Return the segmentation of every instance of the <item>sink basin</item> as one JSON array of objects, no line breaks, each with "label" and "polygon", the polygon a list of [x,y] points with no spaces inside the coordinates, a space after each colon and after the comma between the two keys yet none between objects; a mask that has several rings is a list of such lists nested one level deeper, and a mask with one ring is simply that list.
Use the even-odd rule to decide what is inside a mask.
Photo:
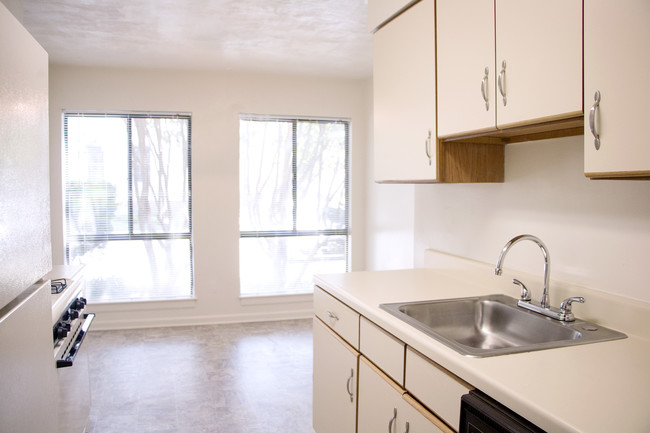
[{"label": "sink basin", "polygon": [[625,338],[625,334],[588,322],[577,319],[572,322],[561,322],[517,306],[517,299],[504,295],[488,295],[488,296],[405,303],[381,304],[381,308],[465,356],[483,357],[562,347]]}]

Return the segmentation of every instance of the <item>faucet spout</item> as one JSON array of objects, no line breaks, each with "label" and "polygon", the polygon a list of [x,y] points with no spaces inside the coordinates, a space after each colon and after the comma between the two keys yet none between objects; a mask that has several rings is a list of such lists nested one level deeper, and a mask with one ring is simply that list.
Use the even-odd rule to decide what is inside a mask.
[{"label": "faucet spout", "polygon": [[494,271],[495,275],[500,276],[502,273],[502,268],[505,257],[511,248],[517,243],[524,240],[528,240],[532,241],[538,245],[542,251],[544,258],[544,274],[543,291],[541,299],[540,306],[545,309],[550,308],[549,284],[550,268],[550,257],[549,252],[545,244],[537,237],[529,234],[525,234],[514,237],[506,243],[499,256]]}]

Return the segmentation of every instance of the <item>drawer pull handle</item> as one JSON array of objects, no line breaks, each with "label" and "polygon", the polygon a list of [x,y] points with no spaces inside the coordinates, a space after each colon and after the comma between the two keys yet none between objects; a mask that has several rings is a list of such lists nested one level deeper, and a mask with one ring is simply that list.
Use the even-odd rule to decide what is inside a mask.
[{"label": "drawer pull handle", "polygon": [[352,382],[354,375],[354,371],[355,370],[351,369],[351,373],[349,378],[348,379],[346,384],[346,388],[350,398],[350,402],[353,402],[353,395]]},{"label": "drawer pull handle", "polygon": [[395,407],[394,410],[393,415],[389,422],[388,427],[388,433],[393,433],[393,427],[396,422],[397,413],[397,409]]},{"label": "drawer pull handle", "polygon": [[330,311],[327,312],[329,318],[334,319],[332,320],[338,321],[339,319],[339,317],[334,313]]},{"label": "drawer pull handle", "polygon": [[498,85],[499,91],[500,93],[503,98],[503,105],[505,106],[507,105],[506,86],[506,62],[504,59],[502,63],[502,68],[499,74],[498,79]]},{"label": "drawer pull handle", "polygon": [[596,116],[599,110],[599,105],[601,97],[600,93],[597,89],[594,96],[594,102],[590,110],[589,117],[589,124],[590,130],[594,138],[594,146],[596,150],[600,150],[600,135],[596,127]]},{"label": "drawer pull handle", "polygon": [[489,67],[485,67],[484,74],[484,76],[481,83],[481,92],[483,99],[485,103],[485,107],[486,111],[489,111],[489,104],[488,85],[489,71]]},{"label": "drawer pull handle", "polygon": [[430,166],[432,163],[431,146],[432,134],[431,130],[428,130],[428,135],[426,140],[425,141],[425,152]]}]

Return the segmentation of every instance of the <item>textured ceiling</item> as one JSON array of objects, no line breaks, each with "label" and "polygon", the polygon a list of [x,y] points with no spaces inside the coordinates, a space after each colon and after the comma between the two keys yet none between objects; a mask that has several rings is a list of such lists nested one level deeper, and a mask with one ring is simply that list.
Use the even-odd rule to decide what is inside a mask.
[{"label": "textured ceiling", "polygon": [[366,30],[367,0],[69,0],[23,0],[23,23],[48,52],[52,63],[81,65],[150,68],[233,70],[361,78],[371,75],[371,34]]}]

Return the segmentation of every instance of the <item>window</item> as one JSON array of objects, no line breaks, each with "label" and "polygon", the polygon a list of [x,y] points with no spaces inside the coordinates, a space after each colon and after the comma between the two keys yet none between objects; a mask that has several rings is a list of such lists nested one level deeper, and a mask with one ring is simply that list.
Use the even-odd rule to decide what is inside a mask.
[{"label": "window", "polygon": [[65,251],[67,264],[86,264],[86,295],[90,302],[103,302],[178,299],[193,297],[191,190],[191,119],[189,115],[116,113],[64,113]]},{"label": "window", "polygon": [[286,294],[312,293],[312,274],[348,271],[349,232],[349,122],[344,120],[272,118],[251,116],[240,116],[240,288],[241,297]]}]

